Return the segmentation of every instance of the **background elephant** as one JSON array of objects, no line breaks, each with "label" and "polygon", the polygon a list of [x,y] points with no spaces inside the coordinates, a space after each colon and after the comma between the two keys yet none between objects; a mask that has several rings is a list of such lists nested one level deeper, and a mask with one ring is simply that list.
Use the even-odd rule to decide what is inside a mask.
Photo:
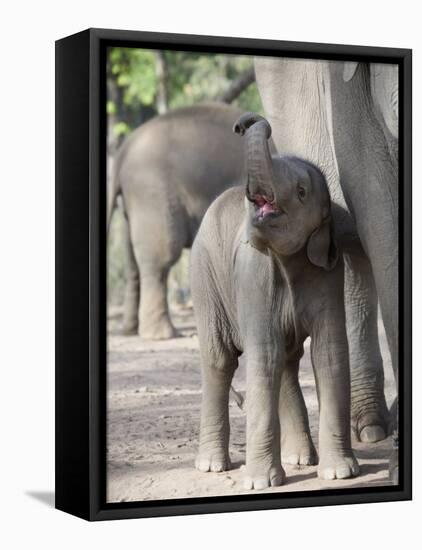
[{"label": "background elephant", "polygon": [[362,440],[372,441],[382,438],[386,432],[386,407],[383,389],[383,370],[377,335],[377,293],[379,299],[395,374],[397,381],[398,311],[398,183],[397,160],[398,74],[395,65],[345,63],[308,60],[263,58],[255,59],[256,77],[265,112],[272,126],[274,142],[279,150],[306,158],[321,168],[326,176],[332,198],[351,212],[364,252],[346,256],[346,307],[352,378],[352,405],[353,427]]},{"label": "background elephant", "polygon": [[175,330],[169,317],[167,298],[167,278],[170,268],[178,259],[183,248],[190,248],[197,230],[206,210],[213,200],[226,189],[240,181],[244,164],[243,143],[232,132],[232,125],[241,112],[237,109],[222,103],[208,103],[176,110],[151,120],[133,132],[120,148],[115,163],[114,174],[108,194],[108,226],[110,221],[117,194],[121,193],[125,212],[129,225],[127,282],[124,303],[124,320],[123,329],[125,333],[139,333],[144,339],[163,339],[175,336]]}]

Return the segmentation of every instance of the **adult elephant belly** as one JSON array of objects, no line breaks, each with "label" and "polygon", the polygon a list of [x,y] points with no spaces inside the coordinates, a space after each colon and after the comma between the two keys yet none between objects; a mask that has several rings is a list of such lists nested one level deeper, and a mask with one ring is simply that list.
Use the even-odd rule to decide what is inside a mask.
[{"label": "adult elephant belly", "polygon": [[122,146],[116,164],[116,180],[122,193],[124,206],[129,226],[127,282],[124,306],[124,333],[139,333],[143,339],[164,339],[173,337],[176,333],[170,318],[167,297],[167,279],[170,268],[176,263],[183,249],[191,246],[197,230],[208,207],[214,199],[226,189],[239,181],[244,164],[242,140],[233,134],[232,125],[241,112],[230,106],[214,103],[176,110],[152,120],[136,130]]},{"label": "adult elephant belly", "polygon": [[[273,138],[279,154],[299,156],[317,165],[326,177],[332,200],[341,207],[338,211],[350,212],[351,216],[336,220],[337,225],[350,224],[350,219],[356,221],[351,203],[346,199],[340,181],[340,172],[334,144],[333,123],[328,63],[322,61],[270,58],[255,58],[256,78],[265,112],[273,130]],[[388,433],[389,416],[384,393],[384,377],[383,364],[379,346],[377,319],[377,297],[371,263],[360,245],[345,253],[345,302],[350,358],[352,390],[352,429],[359,440],[373,442],[384,438]],[[355,226],[351,229],[358,234]]]}]

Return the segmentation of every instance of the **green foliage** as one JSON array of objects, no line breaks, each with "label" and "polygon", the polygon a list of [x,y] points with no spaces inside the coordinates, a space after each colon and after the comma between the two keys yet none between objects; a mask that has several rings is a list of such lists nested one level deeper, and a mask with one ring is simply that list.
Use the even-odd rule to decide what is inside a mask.
[{"label": "green foliage", "polygon": [[[169,109],[191,105],[203,101],[216,100],[224,93],[233,81],[253,65],[253,57],[222,54],[207,54],[194,52],[164,51],[162,53],[167,70],[164,84],[166,89]],[[157,112],[158,77],[157,68],[157,52],[152,50],[129,48],[110,48],[108,58],[108,77],[118,89],[121,105],[117,105],[115,98],[108,97],[107,113],[125,122],[127,127],[120,126],[116,131],[118,135],[127,133],[146,118],[138,115],[147,107]],[[243,109],[261,112],[262,108],[255,82],[245,90],[233,103]]]},{"label": "green foliage", "polygon": [[117,114],[117,107],[115,102],[111,100],[107,100],[106,109],[107,115],[113,115]]},{"label": "green foliage", "polygon": [[152,105],[155,99],[157,84],[157,80],[155,68],[155,55],[153,51],[135,48],[111,48],[109,56],[109,70],[111,74],[115,79],[118,86],[124,90],[123,99],[124,103],[129,106]]},{"label": "green foliage", "polygon": [[125,122],[121,121],[119,121],[114,125],[113,130],[113,131],[116,136],[123,136],[129,134],[131,130],[130,126]]},{"label": "green foliage", "polygon": [[259,114],[264,115],[263,109],[256,83],[253,83],[245,89],[232,104],[237,106],[242,110],[246,111],[255,112]]}]

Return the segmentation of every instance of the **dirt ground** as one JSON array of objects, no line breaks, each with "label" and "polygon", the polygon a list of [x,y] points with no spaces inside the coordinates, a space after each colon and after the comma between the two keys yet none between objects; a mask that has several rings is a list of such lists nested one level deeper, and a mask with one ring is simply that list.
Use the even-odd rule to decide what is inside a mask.
[{"label": "dirt ground", "polygon": [[[125,337],[112,334],[120,319],[116,310],[109,323],[108,352],[108,436],[107,449],[108,471],[107,501],[112,502],[201,497],[253,493],[242,488],[242,471],[245,460],[245,430],[246,416],[231,397],[230,406],[231,433],[230,452],[234,470],[221,473],[201,473],[193,468],[198,442],[201,388],[198,341],[191,309],[179,309],[172,312],[173,321],[184,337],[160,342],[141,341],[138,337]],[[370,445],[354,442],[354,447],[361,469],[359,477],[347,480],[323,481],[318,479],[315,466],[284,466],[288,478],[283,486],[259,492],[282,492],[383,485],[388,485],[388,459],[392,442],[385,441]],[[313,440],[317,443],[318,423],[318,411],[316,393],[307,344],[305,355],[301,362],[300,380],[308,410]],[[380,342],[386,368],[386,394],[389,406],[392,402],[395,394],[393,376],[384,332],[380,327]],[[233,383],[237,391],[245,393],[245,369],[241,363]]]}]

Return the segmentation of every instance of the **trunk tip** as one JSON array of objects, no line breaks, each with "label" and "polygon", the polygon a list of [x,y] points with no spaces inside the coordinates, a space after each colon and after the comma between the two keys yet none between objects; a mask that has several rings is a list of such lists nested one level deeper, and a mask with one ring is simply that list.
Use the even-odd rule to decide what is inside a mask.
[{"label": "trunk tip", "polygon": [[256,123],[260,123],[265,129],[266,138],[269,139],[272,131],[269,122],[265,118],[258,114],[250,112],[247,112],[240,116],[233,126],[233,132],[242,136],[243,136],[248,129]]}]

